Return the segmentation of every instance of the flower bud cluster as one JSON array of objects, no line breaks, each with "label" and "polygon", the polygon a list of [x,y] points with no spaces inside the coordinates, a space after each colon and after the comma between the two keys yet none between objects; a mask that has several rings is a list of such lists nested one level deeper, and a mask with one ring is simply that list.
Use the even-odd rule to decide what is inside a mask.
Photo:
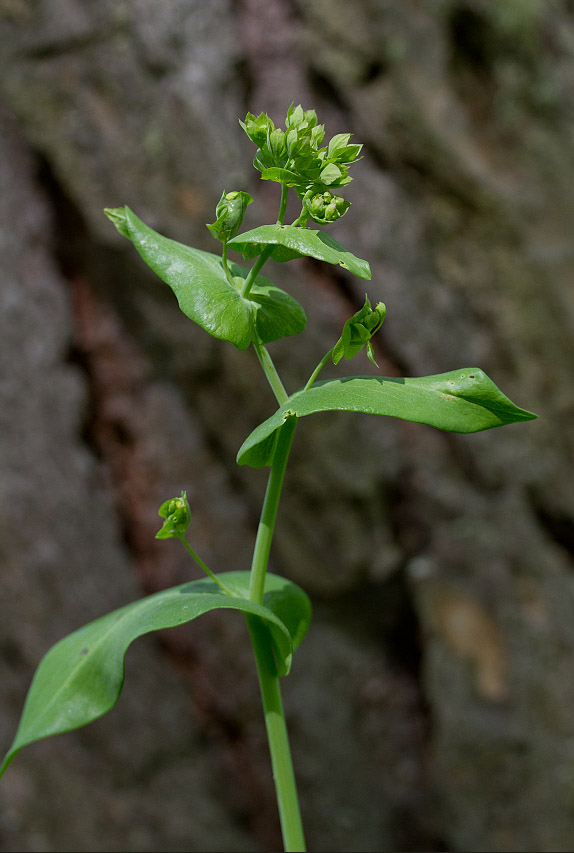
[{"label": "flower bud cluster", "polygon": [[308,217],[318,224],[328,224],[335,221],[344,215],[351,204],[341,196],[334,194],[328,191],[313,194],[312,190],[306,193],[303,199],[304,212]]},{"label": "flower bud cluster", "polygon": [[248,113],[244,122],[240,122],[246,134],[258,147],[254,160],[254,166],[261,171],[262,179],[273,180],[294,189],[303,202],[303,210],[300,219],[310,218],[322,225],[342,217],[350,204],[332,191],[347,185],[352,180],[348,175],[348,167],[357,160],[362,148],[361,144],[350,144],[351,134],[336,134],[326,146],[321,146],[325,136],[324,126],[318,124],[316,112],[291,105],[287,114],[284,131],[275,127],[270,117],[263,113],[258,116]]}]

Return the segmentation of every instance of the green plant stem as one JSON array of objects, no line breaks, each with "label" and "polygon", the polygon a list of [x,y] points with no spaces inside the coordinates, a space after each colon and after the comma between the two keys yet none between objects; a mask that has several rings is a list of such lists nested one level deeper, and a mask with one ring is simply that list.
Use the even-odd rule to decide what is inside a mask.
[{"label": "green plant stem", "polygon": [[289,188],[284,185],[281,185],[281,195],[280,206],[279,210],[276,224],[283,225],[286,212],[288,196]]},{"label": "green plant stem", "polygon": [[329,350],[321,360],[311,375],[303,390],[306,391],[310,388],[316,379],[320,372],[331,356],[333,351],[333,349]]},{"label": "green plant stem", "polygon": [[[252,267],[245,281],[241,295],[245,298],[247,298],[259,272],[271,255],[275,246],[271,244],[265,248]],[[286,211],[289,188],[282,184],[280,205],[276,225],[283,225]]]},{"label": "green plant stem", "polygon": [[286,853],[303,853],[306,849],[292,760],[278,677],[268,630],[259,618],[248,615],[246,617],[255,657],[263,705],[273,773],[284,846]]},{"label": "green plant stem", "polygon": [[[276,665],[269,632],[260,620],[251,616],[246,616],[255,658],[263,706],[285,853],[303,853],[306,849],[295,778]],[[278,435],[255,544],[252,562],[249,596],[252,601],[263,603],[264,587],[270,550],[285,472],[297,422],[297,417],[288,417]],[[287,401],[288,396],[267,350],[261,342],[255,341],[254,346],[267,379],[280,405]],[[248,280],[253,280],[271,253],[271,245],[262,254],[250,272],[243,293],[244,297],[249,291]],[[281,202],[277,223],[283,224],[287,204],[288,188],[282,186]]]},{"label": "green plant stem", "polygon": [[[276,666],[269,632],[259,619],[247,616],[247,620],[255,657],[263,705],[275,787],[285,851],[306,851],[295,779]],[[279,431],[253,554],[250,584],[250,600],[263,604],[264,587],[269,555],[284,476],[297,422],[297,417],[289,417]]]},{"label": "green plant stem", "polygon": [[230,284],[235,287],[231,273],[229,269],[227,258],[227,254],[228,250],[226,242],[223,242],[222,251],[222,265],[227,278]]},{"label": "green plant stem", "polygon": [[288,395],[281,380],[269,353],[265,346],[259,341],[254,341],[253,345],[261,364],[262,368],[280,406],[288,399]]},{"label": "green plant stem", "polygon": [[262,604],[265,578],[270,549],[286,466],[298,418],[293,416],[288,418],[278,432],[277,441],[257,534],[252,561],[250,585],[250,599]]},{"label": "green plant stem", "polygon": [[225,584],[214,574],[194,551],[183,535],[177,537],[182,543],[195,561],[202,569],[227,595],[234,596],[233,592],[227,588]]},{"label": "green plant stem", "polygon": [[245,281],[241,295],[245,298],[247,298],[259,272],[270,256],[275,246],[270,243],[263,251],[254,264],[245,280]]}]

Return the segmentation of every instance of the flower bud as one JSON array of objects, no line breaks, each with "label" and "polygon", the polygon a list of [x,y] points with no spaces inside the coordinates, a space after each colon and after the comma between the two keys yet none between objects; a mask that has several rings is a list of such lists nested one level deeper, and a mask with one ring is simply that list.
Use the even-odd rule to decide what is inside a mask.
[{"label": "flower bud", "polygon": [[324,191],[311,196],[310,192],[306,194],[303,201],[306,214],[315,222],[319,224],[327,224],[336,221],[344,215],[351,204],[340,196],[334,194],[329,191]]},{"label": "flower bud", "polygon": [[311,201],[310,208],[312,214],[316,216],[322,216],[325,206],[323,198],[319,196],[315,196]]},{"label": "flower bud", "polygon": [[223,191],[221,198],[216,208],[216,214],[217,218],[215,222],[211,224],[206,225],[214,237],[224,243],[236,235],[242,223],[246,207],[254,200],[249,193],[237,191],[227,193]]},{"label": "flower bud", "polygon": [[332,350],[332,359],[335,365],[344,357],[349,360],[359,353],[366,344],[368,358],[376,365],[371,339],[380,328],[386,316],[386,308],[383,302],[378,303],[373,311],[368,298],[366,295],[364,306],[350,318],[345,323],[341,337]]},{"label": "flower bud", "polygon": [[339,218],[340,215],[337,209],[335,202],[331,202],[326,206],[324,214],[324,218],[328,221],[334,221]]},{"label": "flower bud", "polygon": [[190,523],[191,517],[190,510],[185,491],[183,491],[180,498],[173,498],[163,503],[158,510],[158,514],[165,519],[162,527],[156,535],[156,538],[183,538]]}]

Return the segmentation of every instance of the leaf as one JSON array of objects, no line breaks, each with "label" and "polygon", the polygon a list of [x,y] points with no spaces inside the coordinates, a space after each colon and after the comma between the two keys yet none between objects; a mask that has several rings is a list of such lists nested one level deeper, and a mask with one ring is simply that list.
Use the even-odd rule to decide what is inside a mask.
[{"label": "leaf", "polygon": [[129,208],[125,207],[122,233],[128,236],[145,262],[174,292],[183,313],[215,337],[232,343],[240,349],[245,349],[251,342],[253,336],[251,312],[249,305],[241,298],[240,294],[227,280],[220,259],[215,255],[189,247],[158,234],[139,219]]},{"label": "leaf", "polygon": [[230,342],[240,349],[246,349],[254,338],[253,322],[256,327],[259,340],[266,343],[303,330],[306,323],[305,311],[298,302],[263,276],[258,276],[247,299],[240,296],[241,284],[248,274],[248,270],[238,264],[230,264],[229,269],[239,286],[235,287],[228,281],[219,256],[187,246],[162,236],[146,225],[128,207],[105,211],[121,233],[130,239],[145,262],[174,291],[182,312],[216,338]]},{"label": "leaf", "polygon": [[334,156],[341,149],[343,149],[348,146],[349,141],[352,135],[351,133],[339,133],[332,137],[329,143],[327,157],[330,158]]},{"label": "leaf", "polygon": [[329,235],[322,231],[288,225],[266,225],[240,234],[229,241],[228,246],[241,253],[246,259],[259,255],[266,245],[276,245],[270,257],[280,262],[299,257],[308,256],[333,264],[337,264],[363,279],[371,279],[371,274],[369,264],[348,251]]},{"label": "leaf", "polygon": [[333,183],[339,179],[344,175],[341,170],[335,163],[328,163],[322,170],[320,174],[320,179],[324,184],[329,185]]},{"label": "leaf", "polygon": [[266,142],[268,136],[274,129],[274,123],[268,115],[262,112],[259,116],[255,117],[252,113],[248,112],[244,121],[239,120],[239,123],[247,135],[256,145],[261,146]]},{"label": "leaf", "polygon": [[278,182],[290,187],[296,187],[301,181],[300,176],[293,172],[285,168],[277,167],[272,167],[261,170],[261,178],[264,180],[270,180]]},{"label": "leaf", "polygon": [[296,392],[269,418],[253,431],[240,448],[237,459],[239,464],[260,467],[271,464],[275,445],[276,432],[291,414],[300,417],[324,411],[345,411],[390,416],[425,424],[447,431],[462,433],[471,433],[511,423],[530,420],[538,416],[514,405],[479,368],[469,368],[431,376],[415,378],[393,378],[370,376],[361,376],[317,382],[307,390]]},{"label": "leaf", "polygon": [[42,738],[76,729],[100,717],[115,705],[120,695],[124,680],[124,661],[127,649],[135,639],[150,632],[180,625],[214,609],[232,609],[257,616],[265,623],[271,634],[279,675],[286,675],[290,669],[293,651],[302,640],[310,620],[310,602],[304,591],[286,579],[276,575],[266,575],[263,606],[248,600],[250,572],[227,572],[219,576],[238,597],[225,595],[214,581],[203,579],[178,586],[147,597],[106,615],[76,631],[59,642],[42,659],[30,688],[16,737],[0,769],[0,776],[21,748]]},{"label": "leaf", "polygon": [[306,315],[301,305],[291,296],[275,286],[270,282],[262,284],[268,280],[258,276],[257,283],[251,289],[248,299],[252,303],[252,307],[255,314],[255,321],[260,341],[264,343],[271,342],[277,339],[302,332],[306,325]]}]

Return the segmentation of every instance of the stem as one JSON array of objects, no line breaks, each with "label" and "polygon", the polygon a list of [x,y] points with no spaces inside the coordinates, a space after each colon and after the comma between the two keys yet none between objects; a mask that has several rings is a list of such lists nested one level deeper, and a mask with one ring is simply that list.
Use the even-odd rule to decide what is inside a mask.
[{"label": "stem", "polygon": [[226,241],[225,243],[224,241],[222,249],[222,263],[224,271],[229,282],[234,288],[235,286],[228,265],[227,258],[227,254],[228,250]]},{"label": "stem", "polygon": [[[262,699],[285,853],[302,853],[306,850],[291,754],[276,665],[269,631],[259,618],[246,614],[247,622],[254,652]],[[297,417],[288,417],[279,431],[256,539],[252,562],[249,596],[252,601],[262,604],[267,566],[284,476],[297,422]],[[288,396],[267,350],[261,342],[256,340],[254,346],[266,377],[280,406],[287,401]],[[246,297],[259,271],[272,252],[274,245],[269,245],[262,253],[246,279],[242,295]],[[277,221],[278,226],[283,224],[287,205],[288,188],[282,185],[281,200]]]},{"label": "stem", "polygon": [[259,618],[248,615],[246,617],[255,657],[263,705],[277,800],[284,845],[286,853],[299,853],[306,850],[291,754],[278,677],[268,631]]},{"label": "stem", "polygon": [[[257,617],[246,616],[255,657],[261,693],[283,839],[286,853],[297,853],[306,849],[293,767],[277,672],[269,632]],[[256,540],[253,556],[250,586],[250,600],[262,604],[267,565],[285,471],[297,421],[297,417],[289,417],[279,432]]]},{"label": "stem", "polygon": [[286,212],[289,188],[282,184],[281,187],[281,195],[280,206],[279,210],[276,224],[283,225]]},{"label": "stem", "polygon": [[321,360],[311,375],[303,390],[306,391],[310,388],[316,379],[320,372],[331,356],[334,348],[331,348]]},{"label": "stem", "polygon": [[254,282],[259,272],[270,256],[275,247],[274,244],[269,244],[263,251],[251,269],[245,281],[241,295],[245,298],[247,298]]},{"label": "stem", "polygon": [[178,537],[182,543],[196,562],[202,569],[227,595],[234,596],[234,593],[229,590],[221,580],[214,574],[194,551],[189,544],[183,535]]},{"label": "stem", "polygon": [[288,417],[284,424],[278,432],[277,441],[257,534],[252,561],[249,599],[258,603],[262,603],[269,554],[286,466],[297,422],[297,417]]},{"label": "stem", "polygon": [[258,357],[266,377],[271,387],[280,406],[288,400],[288,395],[281,380],[269,353],[265,346],[259,341],[253,341],[253,345]]},{"label": "stem", "polygon": [[[274,244],[269,244],[263,251],[251,269],[245,281],[241,295],[246,299],[259,272],[270,256],[274,248]],[[281,187],[281,196],[280,205],[276,225],[283,225],[286,211],[289,188],[283,185]]]}]

